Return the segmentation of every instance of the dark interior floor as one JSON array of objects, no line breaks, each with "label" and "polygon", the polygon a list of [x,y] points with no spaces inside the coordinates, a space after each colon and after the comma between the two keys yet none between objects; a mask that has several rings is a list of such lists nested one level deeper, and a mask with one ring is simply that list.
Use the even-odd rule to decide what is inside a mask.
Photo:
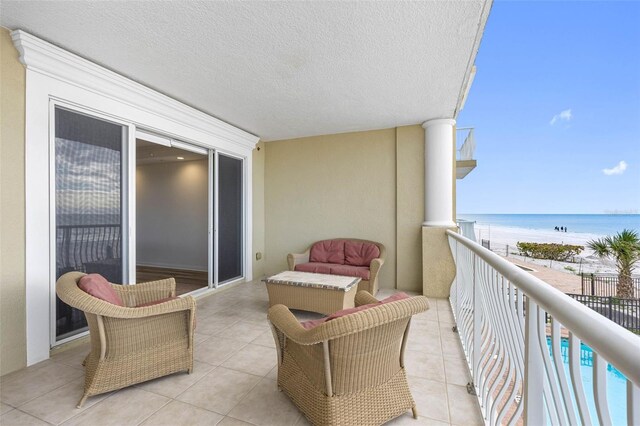
[{"label": "dark interior floor", "polygon": [[138,283],[169,278],[173,277],[176,281],[176,291],[178,295],[188,293],[207,286],[208,278],[208,271],[199,271],[178,269],[144,266],[138,265],[136,268],[136,280]]}]

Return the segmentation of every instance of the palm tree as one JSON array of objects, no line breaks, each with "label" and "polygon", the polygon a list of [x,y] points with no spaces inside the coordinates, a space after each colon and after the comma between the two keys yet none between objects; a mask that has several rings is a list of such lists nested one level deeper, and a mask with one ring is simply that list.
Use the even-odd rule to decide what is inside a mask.
[{"label": "palm tree", "polygon": [[614,236],[609,236],[596,240],[592,240],[587,243],[588,247],[600,258],[614,258],[618,271],[618,282],[616,288],[616,295],[620,298],[633,298],[634,294],[633,283],[631,275],[634,268],[634,264],[640,260],[640,236],[636,231],[625,229]]}]

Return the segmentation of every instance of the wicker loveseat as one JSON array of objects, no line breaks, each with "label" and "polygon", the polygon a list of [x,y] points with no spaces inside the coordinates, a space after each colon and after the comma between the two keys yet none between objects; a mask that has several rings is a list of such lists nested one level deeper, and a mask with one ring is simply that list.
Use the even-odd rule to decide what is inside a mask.
[{"label": "wicker loveseat", "polygon": [[[310,329],[305,329],[284,304],[270,307],[268,315],[275,336],[278,356],[278,385],[314,425],[379,425],[412,409],[415,418],[418,414],[407,381],[403,359],[411,316],[429,309],[428,300],[423,296],[418,296],[373,307],[328,321]],[[356,296],[356,306],[379,302],[366,291],[359,291]]]},{"label": "wicker loveseat", "polygon": [[190,296],[143,307],[136,306],[175,296],[175,282],[173,278],[128,286],[111,284],[125,306],[118,306],[89,295],[78,287],[78,282],[85,274],[78,272],[69,272],[60,277],[56,284],[56,292],[61,300],[85,313],[90,331],[91,350],[85,361],[85,380],[84,393],[77,406],[82,406],[87,397],[111,391],[180,371],[193,372],[193,338],[196,309],[196,300]]},{"label": "wicker loveseat", "polygon": [[318,241],[313,244],[303,253],[291,253],[287,255],[288,270],[297,271],[349,276],[362,278],[357,290],[364,290],[373,295],[377,294],[379,272],[384,263],[386,250],[383,244],[373,241],[349,238],[334,239]]}]

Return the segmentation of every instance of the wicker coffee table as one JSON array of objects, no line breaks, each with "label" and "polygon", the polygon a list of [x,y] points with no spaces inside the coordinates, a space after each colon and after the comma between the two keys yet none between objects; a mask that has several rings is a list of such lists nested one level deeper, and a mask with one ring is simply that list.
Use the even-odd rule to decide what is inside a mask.
[{"label": "wicker coffee table", "polygon": [[269,305],[282,304],[290,308],[326,314],[330,314],[345,308],[354,307],[354,300],[360,278],[343,276],[291,271],[286,271],[264,279],[269,297]]}]

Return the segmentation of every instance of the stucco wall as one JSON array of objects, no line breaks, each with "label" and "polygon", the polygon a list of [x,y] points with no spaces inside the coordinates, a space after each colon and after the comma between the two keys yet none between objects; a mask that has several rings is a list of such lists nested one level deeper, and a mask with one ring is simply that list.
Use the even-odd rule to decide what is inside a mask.
[{"label": "stucco wall", "polygon": [[208,271],[208,160],[206,159],[193,161],[156,163],[139,165],[136,171],[136,219],[137,223],[136,238],[136,261],[140,265]]},{"label": "stucco wall", "polygon": [[422,291],[422,244],[421,225],[424,219],[424,130],[420,125],[397,128],[397,222],[396,226],[397,238],[397,288],[403,290]]},{"label": "stucco wall", "polygon": [[25,153],[25,69],[18,59],[18,52],[13,46],[8,30],[0,28],[0,198],[0,250],[2,254],[0,262],[0,376],[26,366],[25,258],[25,182],[24,177]]},{"label": "stucco wall", "polygon": [[420,126],[408,126],[403,128],[329,135],[265,143],[265,208],[266,254],[264,272],[270,274],[286,269],[286,253],[304,251],[313,241],[338,237],[355,237],[382,242],[387,247],[387,255],[380,279],[380,287],[422,291],[421,250],[421,225],[423,218],[424,177],[423,130]]}]

